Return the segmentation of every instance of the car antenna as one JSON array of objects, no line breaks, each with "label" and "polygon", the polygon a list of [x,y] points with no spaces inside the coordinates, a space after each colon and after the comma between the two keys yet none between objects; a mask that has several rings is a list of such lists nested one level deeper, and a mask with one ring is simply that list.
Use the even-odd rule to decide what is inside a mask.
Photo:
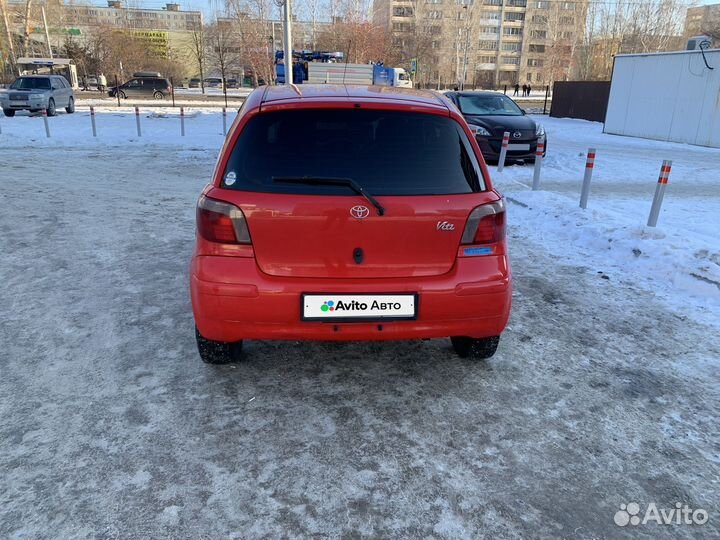
[{"label": "car antenna", "polygon": [[349,39],[348,46],[348,52],[344,68],[342,84],[345,85],[345,78],[347,69],[348,61],[349,61],[351,45],[352,41],[350,40]]}]

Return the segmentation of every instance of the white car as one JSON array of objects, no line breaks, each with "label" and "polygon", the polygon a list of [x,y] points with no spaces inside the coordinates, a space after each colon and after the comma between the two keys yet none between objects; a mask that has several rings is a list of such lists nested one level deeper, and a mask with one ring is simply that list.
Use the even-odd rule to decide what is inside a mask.
[{"label": "white car", "polygon": [[26,75],[18,78],[11,84],[8,90],[0,93],[0,105],[6,117],[13,117],[18,110],[28,110],[32,112],[46,110],[48,116],[55,116],[59,107],[63,107],[68,114],[75,112],[75,100],[72,88],[65,78],[59,75]]}]

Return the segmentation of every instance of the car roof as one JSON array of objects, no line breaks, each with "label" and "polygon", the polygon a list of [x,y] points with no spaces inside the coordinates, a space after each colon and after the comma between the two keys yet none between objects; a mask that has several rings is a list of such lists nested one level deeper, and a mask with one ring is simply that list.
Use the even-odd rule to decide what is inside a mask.
[{"label": "car roof", "polygon": [[370,86],[331,84],[303,84],[299,85],[287,85],[267,86],[263,95],[261,104],[272,104],[280,102],[286,103],[293,102],[301,103],[308,100],[317,101],[329,100],[334,101],[349,101],[361,103],[385,103],[399,105],[406,104],[410,107],[439,108],[447,110],[448,106],[443,97],[433,91],[385,86]]},{"label": "car roof", "polygon": [[502,92],[496,91],[455,91],[451,92],[447,93],[458,96],[490,96],[507,95]]},{"label": "car roof", "polygon": [[47,74],[23,74],[25,75],[21,75],[17,78],[24,78],[28,77],[37,78],[46,78],[61,77],[61,75]]}]

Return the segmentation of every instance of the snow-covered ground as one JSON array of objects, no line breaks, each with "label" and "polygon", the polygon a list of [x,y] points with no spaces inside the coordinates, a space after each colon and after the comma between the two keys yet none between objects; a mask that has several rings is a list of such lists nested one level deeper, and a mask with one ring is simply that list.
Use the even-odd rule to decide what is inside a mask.
[{"label": "snow-covered ground", "polygon": [[[720,149],[716,149],[603,134],[601,123],[578,120],[535,117],[547,128],[549,145],[541,176],[541,191],[532,192],[533,166],[509,166],[500,174],[491,166],[491,175],[496,185],[509,199],[510,221],[517,223],[530,238],[561,259],[601,271],[621,283],[635,283],[654,293],[679,313],[720,326]],[[672,169],[657,227],[646,226],[663,159],[673,160]],[[587,211],[579,209],[579,201],[588,147],[597,151]]]},{"label": "snow-covered ground", "polygon": [[[509,231],[514,276],[513,315],[495,358],[478,364],[457,359],[446,340],[391,343],[249,342],[246,362],[230,366],[204,366],[196,354],[188,290],[188,263],[194,239],[194,204],[209,176],[223,138],[220,112],[191,109],[183,139],[177,111],[142,112],[142,138],[136,135],[134,113],[99,110],[97,139],[92,137],[88,112],[49,119],[53,137],[46,139],[42,118],[0,118],[0,306],[0,539],[287,538],[689,539],[719,538],[720,460],[717,419],[720,415],[720,338],[711,309],[700,310],[695,282],[676,279],[681,272],[704,271],[686,256],[704,248],[708,267],[718,249],[716,226],[718,151],[602,135],[598,124],[547,119],[551,147],[540,193],[530,193],[531,167],[511,167],[493,177],[509,197]],[[618,528],[612,516],[629,501],[671,510],[679,503],[706,510],[711,519],[703,526],[645,524]],[[676,160],[658,228],[641,234],[662,158]],[[575,210],[585,159],[578,155],[591,143],[598,148],[596,177],[588,211]],[[669,257],[682,260],[668,279],[644,280],[645,271],[669,272]],[[636,150],[637,162],[628,161],[626,149]]]}]

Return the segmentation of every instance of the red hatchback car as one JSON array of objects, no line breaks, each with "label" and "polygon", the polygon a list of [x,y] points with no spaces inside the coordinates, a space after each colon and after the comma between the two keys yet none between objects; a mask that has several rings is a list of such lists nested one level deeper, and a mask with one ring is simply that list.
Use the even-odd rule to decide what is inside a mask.
[{"label": "red hatchback car", "polygon": [[478,143],[457,108],[439,93],[406,89],[323,85],[261,87],[249,95],[224,142],[211,184],[204,189],[197,205],[197,241],[191,264],[191,292],[199,354],[206,363],[225,363],[239,359],[244,339],[333,340],[388,340],[449,337],[460,357],[492,357],[509,317],[511,302],[511,275],[505,240],[505,208],[501,195],[493,189]]}]

